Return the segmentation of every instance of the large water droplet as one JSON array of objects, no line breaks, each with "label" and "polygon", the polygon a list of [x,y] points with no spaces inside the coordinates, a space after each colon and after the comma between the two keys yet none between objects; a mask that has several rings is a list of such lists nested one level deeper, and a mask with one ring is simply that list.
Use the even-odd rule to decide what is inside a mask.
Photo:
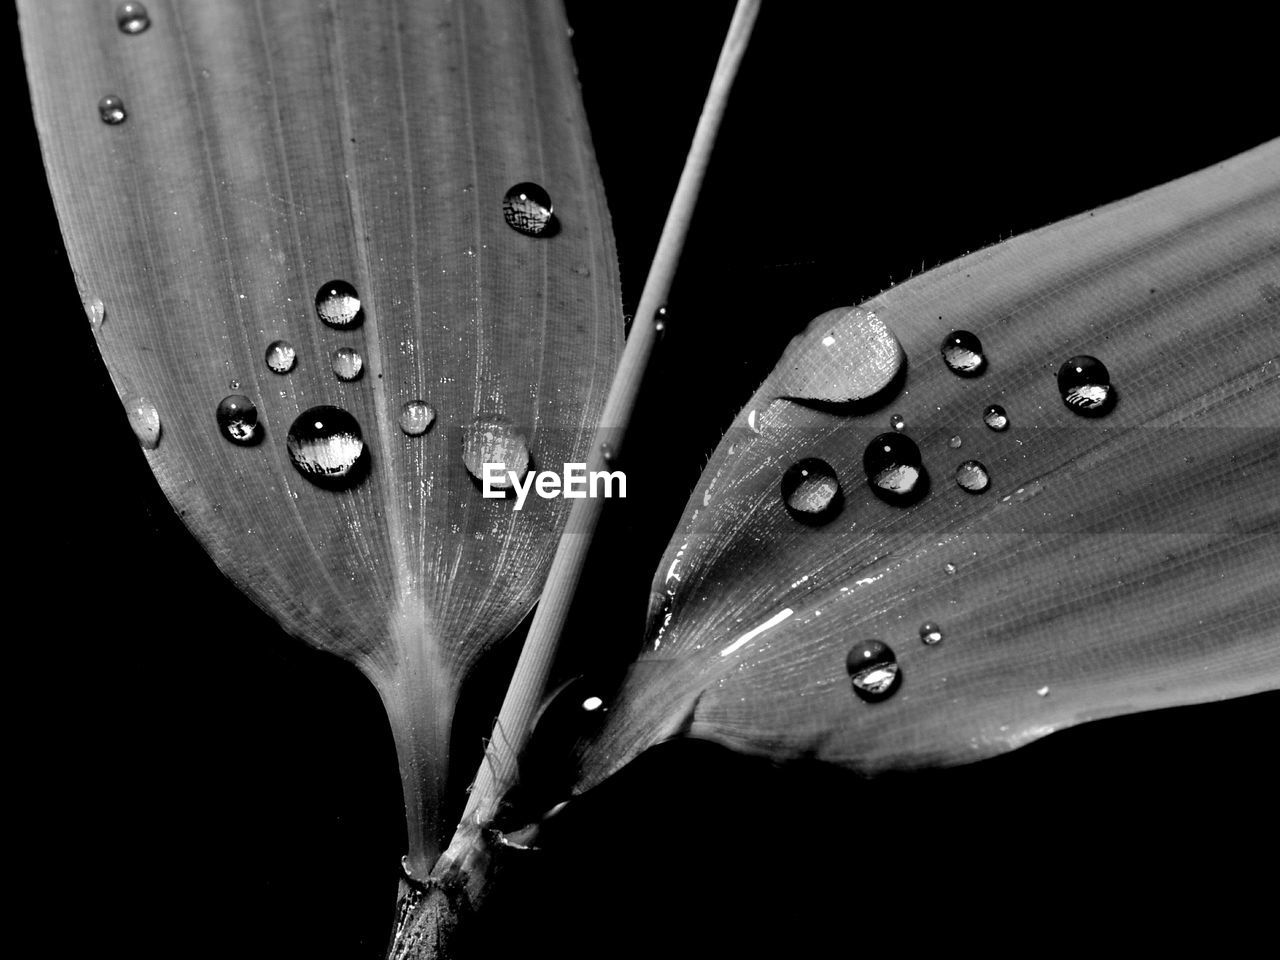
[{"label": "large water droplet", "polygon": [[137,35],[148,29],[151,23],[147,9],[142,3],[134,2],[127,2],[119,5],[116,12],[117,23],[121,32],[131,35]]},{"label": "large water droplet", "polygon": [[919,635],[922,642],[926,645],[935,645],[939,643],[943,640],[943,634],[940,627],[936,623],[930,622],[924,622],[919,629]]},{"label": "large water droplet", "polygon": [[402,406],[399,422],[402,430],[406,435],[417,436],[424,434],[432,425],[436,418],[436,410],[424,401],[419,399],[407,402]]},{"label": "large water droplet", "polygon": [[283,340],[276,340],[269,345],[265,354],[265,362],[269,369],[276,374],[286,374],[292,371],[296,363],[297,356],[295,348],[290,342]]},{"label": "large water droplet", "polygon": [[307,479],[318,486],[334,489],[342,488],[359,480],[367,470],[368,458],[359,423],[348,411],[330,405],[322,405],[307,409],[295,419],[288,432],[286,443],[290,458],[295,468]]},{"label": "large water droplet", "polygon": [[474,477],[483,483],[485,476],[484,464],[498,464],[495,470],[496,476],[492,485],[493,489],[506,490],[512,488],[511,471],[521,480],[529,469],[531,458],[524,435],[515,425],[500,417],[480,417],[471,423],[465,432],[463,446],[463,461]]},{"label": "large water droplet", "polygon": [[885,433],[877,436],[869,443],[864,453],[863,464],[868,481],[879,496],[892,502],[905,502],[923,493],[925,488],[925,476],[920,451],[915,442],[903,434],[895,433]]},{"label": "large water droplet", "polygon": [[143,396],[130,396],[123,400],[128,421],[141,446],[146,449],[155,449],[159,443],[162,429],[158,411],[153,402]]},{"label": "large water droplet", "polygon": [[881,641],[870,639],[855,644],[848,654],[846,663],[854,691],[864,701],[873,702],[886,699],[896,690],[900,680],[900,669],[893,650]]},{"label": "large water droplet", "polygon": [[842,503],[842,493],[835,471],[826,461],[816,458],[807,458],[797,462],[787,469],[782,478],[781,487],[783,501],[792,517],[804,523],[818,524],[827,522],[838,513]]},{"label": "large water droplet", "polygon": [[824,313],[815,318],[799,342],[792,345],[771,380],[777,396],[833,404],[857,404],[864,408],[888,402],[905,381],[906,357],[897,339],[875,313],[858,308],[841,308]]},{"label": "large water droplet", "polygon": [[507,223],[515,230],[528,236],[539,236],[546,232],[552,223],[553,207],[549,193],[539,185],[531,182],[522,182],[511,187],[506,193],[503,200],[503,212]]},{"label": "large water droplet", "polygon": [[217,406],[215,417],[220,431],[225,438],[234,443],[247,446],[255,444],[261,440],[262,434],[258,421],[258,412],[254,403],[248,398],[242,395],[231,395],[224,398]]},{"label": "large water droplet", "polygon": [[986,360],[979,337],[968,331],[959,330],[951,332],[943,342],[941,350],[944,361],[950,370],[960,376],[971,377],[980,375],[986,369]]},{"label": "large water droplet", "polygon": [[343,329],[357,327],[363,320],[362,305],[356,290],[351,284],[343,280],[333,280],[321,287],[315,298],[316,313],[324,323],[332,327]]},{"label": "large water droplet", "polygon": [[992,430],[998,432],[1006,430],[1009,425],[1009,420],[1005,410],[1001,405],[993,404],[984,409],[983,420],[986,426]]},{"label": "large water droplet", "polygon": [[334,374],[341,380],[348,382],[358,379],[363,374],[363,359],[359,351],[349,347],[344,347],[336,350],[332,356],[331,364]]},{"label": "large water droplet", "polygon": [[104,321],[105,317],[105,306],[102,300],[98,298],[93,298],[84,302],[84,310],[92,328],[96,331]]},{"label": "large water droplet", "polygon": [[985,466],[977,460],[969,460],[960,464],[956,469],[955,478],[958,485],[968,492],[976,494],[984,492],[989,488],[990,482],[989,474]]},{"label": "large water droplet", "polygon": [[1083,416],[1100,416],[1108,412],[1115,404],[1115,391],[1111,385],[1109,372],[1103,363],[1095,357],[1079,354],[1065,362],[1059,370],[1057,376],[1058,387],[1065,405],[1074,412]]},{"label": "large water droplet", "polygon": [[123,123],[128,117],[122,100],[116,95],[106,95],[99,101],[98,106],[100,117],[103,122],[110,125],[117,125]]}]

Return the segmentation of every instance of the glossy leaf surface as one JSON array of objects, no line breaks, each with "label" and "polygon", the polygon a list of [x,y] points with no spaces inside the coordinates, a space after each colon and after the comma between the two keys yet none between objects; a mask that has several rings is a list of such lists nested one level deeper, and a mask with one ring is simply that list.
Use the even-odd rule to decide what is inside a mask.
[{"label": "glossy leaf surface", "polygon": [[[614,704],[609,723],[584,753],[579,789],[593,785],[653,742],[681,732],[773,757],[810,756],[867,771],[965,761],[1002,751],[1082,720],[1269,689],[1280,684],[1280,351],[1280,142],[1273,142],[1200,174],[987,249],[894,287],[858,308],[820,317],[793,342],[710,460],[653,583],[645,652]],[[830,390],[806,394],[791,386],[810,367],[814,383],[833,379],[817,363],[846,336],[874,337],[873,320],[881,321],[906,351],[906,368],[870,404],[832,404]],[[874,495],[862,463],[869,441],[889,430],[893,413],[920,450],[927,478],[910,504]],[[792,464],[813,456],[833,466],[845,498],[839,513],[818,525],[798,522],[783,502],[779,483]],[[1055,375],[1065,360],[1082,353],[1103,359],[1120,400],[1104,417],[1083,418],[1064,405]],[[894,649],[902,677],[888,699],[868,703],[853,694],[846,658],[855,644],[874,637]],[[939,347],[955,329],[976,333],[988,359],[981,376],[957,377],[943,362]],[[975,496],[951,479],[962,460],[986,465],[992,485]],[[993,402],[1006,408],[1012,426],[998,433],[985,426],[982,413]],[[875,349],[843,370],[855,382],[886,355]],[[942,641],[922,642],[924,624],[937,625]]]},{"label": "glossy leaf surface", "polygon": [[[296,636],[357,663],[379,685],[400,741],[402,765],[440,767],[457,683],[486,648],[513,630],[535,601],[565,514],[564,501],[533,498],[517,513],[511,500],[485,499],[462,459],[463,433],[478,418],[512,425],[541,464],[583,459],[622,340],[617,267],[608,214],[586,131],[562,12],[556,4],[234,2],[148,4],[150,27],[134,35],[118,29],[112,4],[40,1],[20,4],[24,49],[46,166],[66,245],[104,359],[165,494],[225,573]],[[340,490],[311,483],[293,466],[284,440],[299,413],[319,405],[339,406],[359,421],[368,453],[364,476]],[[555,229],[535,239],[512,230],[503,217],[503,195],[521,181],[537,181],[555,198]],[[255,404],[263,439],[254,445],[232,444],[219,431],[214,409],[231,393]],[[346,324],[315,304],[335,280],[351,285],[361,312]],[[439,413],[429,434],[409,436],[398,425],[403,404],[420,398]],[[363,355],[362,376],[344,383],[330,370],[333,352],[349,346]],[[296,349],[296,364],[284,374],[267,367],[267,347],[279,339]],[[124,122],[103,123],[98,102],[110,93],[124,104]]]}]

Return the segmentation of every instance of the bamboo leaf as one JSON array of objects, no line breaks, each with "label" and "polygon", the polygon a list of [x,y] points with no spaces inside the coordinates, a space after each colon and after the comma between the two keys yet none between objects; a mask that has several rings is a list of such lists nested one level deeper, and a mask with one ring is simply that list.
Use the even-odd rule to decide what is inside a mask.
[{"label": "bamboo leaf", "polygon": [[[1280,140],[1209,170],[969,256],[911,280],[856,308],[820,316],[790,347],[713,454],[653,580],[645,653],[618,695],[606,726],[583,752],[578,789],[594,785],[654,742],[680,733],[779,758],[809,756],[867,771],[967,761],[1000,752],[1084,720],[1271,689],[1280,684],[1280,461]],[[890,413],[902,416],[928,473],[912,502],[874,493],[862,463],[869,442],[890,430]],[[1104,359],[1120,401],[1102,418],[1079,417],[1062,401],[1055,375],[1064,360],[1082,353]],[[781,484],[789,466],[816,457],[831,465],[843,498],[806,524],[784,505]],[[855,644],[874,637],[891,647],[900,673],[895,693],[875,704],[855,697],[846,660]],[[939,352],[954,329],[978,335],[988,364],[980,376],[956,376]],[[991,487],[974,496],[952,477],[971,458],[985,464]],[[871,402],[849,384],[886,384],[884,361],[900,343],[907,363]],[[1012,425],[999,432],[983,423],[987,405],[1002,405]],[[826,504],[831,485],[817,481],[801,493]],[[924,642],[927,623],[939,627],[941,642]]]},{"label": "bamboo leaf", "polygon": [[[397,737],[410,827],[410,867],[426,873],[439,838],[415,835],[425,820],[436,830],[450,718],[460,681],[484,650],[513,630],[534,603],[565,515],[564,501],[533,498],[517,513],[511,501],[484,499],[462,456],[467,438],[527,446],[536,462],[583,460],[622,339],[617,267],[610,224],[582,113],[562,12],[556,4],[230,2],[149,4],[149,26],[133,33],[118,25],[112,4],[32,1],[18,5],[36,119],[62,233],[103,356],[164,493],[224,572],[293,634],[358,664],[382,693]],[[285,437],[302,412],[320,405],[340,406],[362,427],[367,476],[338,490],[310,481],[292,464]],[[511,186],[528,180],[548,190],[556,212],[549,231],[535,238],[507,225],[503,199]],[[256,407],[262,442],[243,446],[223,437],[214,412],[227,395],[243,395]],[[339,328],[321,322],[314,299],[335,280],[350,284],[363,319]],[[423,435],[401,430],[401,405],[416,399],[434,407],[438,421]],[[330,371],[331,355],[342,347],[362,354],[363,374],[347,383]],[[293,371],[277,374],[263,358],[276,339],[297,351]]]}]

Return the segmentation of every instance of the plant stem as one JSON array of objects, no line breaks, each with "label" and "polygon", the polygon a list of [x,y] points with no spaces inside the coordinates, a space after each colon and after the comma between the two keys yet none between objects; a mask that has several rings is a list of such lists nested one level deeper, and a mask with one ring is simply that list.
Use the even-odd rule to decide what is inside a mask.
[{"label": "plant stem", "polygon": [[[739,0],[729,27],[693,139],[640,300],[636,316],[607,399],[590,456],[588,471],[611,468],[602,449],[607,442],[612,448],[608,461],[618,456],[658,334],[653,321],[669,293],[732,84],[744,54],[758,12],[759,0]],[[582,573],[602,507],[602,499],[589,497],[574,501],[566,529],[562,535],[523,649],[453,843],[443,860],[455,863],[480,826],[491,821],[502,795],[514,781],[518,756],[527,739],[531,720],[546,694],[547,680],[557,653],[560,637]],[[450,868],[446,862],[437,870]]]}]

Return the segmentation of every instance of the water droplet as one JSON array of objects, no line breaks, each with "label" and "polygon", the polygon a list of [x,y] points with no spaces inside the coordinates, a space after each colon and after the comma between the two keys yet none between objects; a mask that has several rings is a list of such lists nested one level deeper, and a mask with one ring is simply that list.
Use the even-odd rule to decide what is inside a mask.
[{"label": "water droplet", "polygon": [[1115,392],[1111,385],[1109,372],[1103,363],[1093,356],[1079,355],[1071,358],[1062,365],[1057,374],[1058,387],[1065,405],[1074,412],[1083,416],[1100,416],[1108,412],[1114,406]]},{"label": "water droplet", "polygon": [[599,696],[589,696],[583,700],[581,706],[584,711],[593,712],[601,709],[604,702]]},{"label": "water droplet", "polygon": [[254,403],[248,398],[242,395],[231,395],[224,398],[217,406],[215,417],[220,431],[225,438],[234,443],[247,446],[255,444],[261,440],[262,434],[258,421],[258,412]]},{"label": "water droplet", "polygon": [[151,24],[150,18],[146,8],[142,3],[132,2],[127,2],[119,5],[116,14],[117,23],[121,32],[131,35],[137,35],[147,30]]},{"label": "water droplet", "polygon": [[130,396],[123,400],[128,421],[141,446],[146,449],[154,449],[158,446],[161,435],[161,425],[157,407],[145,396]]},{"label": "water droplet", "polygon": [[286,374],[293,370],[297,358],[296,351],[292,344],[284,340],[276,340],[269,345],[265,354],[265,362],[269,369],[276,374]]},{"label": "water droplet", "polygon": [[957,565],[951,562],[947,562],[944,566],[944,572],[949,575],[956,573],[957,569]]},{"label": "water droplet", "polygon": [[364,321],[362,305],[356,290],[350,283],[342,280],[333,280],[321,287],[315,298],[316,313],[322,321],[329,326],[341,329],[354,328]]},{"label": "water droplet", "polygon": [[86,315],[92,327],[96,330],[105,321],[105,306],[102,300],[97,298],[86,301],[83,305]]},{"label": "water droplet", "polygon": [[667,309],[665,305],[660,307],[655,311],[654,320],[654,325],[655,329],[658,333],[662,333],[665,329],[665,325],[667,317]]},{"label": "water droplet", "polygon": [[239,380],[233,379],[229,383],[229,389],[234,390],[239,390],[241,385]]},{"label": "water droplet", "polygon": [[349,412],[331,404],[308,408],[295,419],[288,432],[286,444],[291,461],[300,474],[317,486],[338,489],[356,482],[367,470],[368,457],[359,424]]},{"label": "water droplet", "polygon": [[986,369],[986,360],[979,337],[968,331],[959,330],[951,332],[943,342],[941,350],[944,361],[950,370],[960,376],[971,377],[980,375]]},{"label": "water droplet", "polygon": [[363,357],[355,348],[344,347],[338,349],[333,353],[331,365],[334,373],[340,380],[349,382],[357,379],[363,374]]},{"label": "water droplet", "polygon": [[1043,698],[1048,696],[1050,692],[1050,688],[1047,686],[1042,686],[1036,690],[1037,695]]},{"label": "water droplet", "polygon": [[925,476],[920,451],[915,442],[903,434],[895,433],[887,433],[876,436],[868,445],[863,455],[863,466],[868,480],[876,494],[893,502],[901,502],[923,493],[926,484],[922,482]]},{"label": "water droplet", "polygon": [[600,445],[600,451],[601,457],[605,465],[610,466],[614,463],[616,456],[616,451],[610,443],[605,442]]},{"label": "water droplet", "polygon": [[436,410],[423,400],[417,399],[405,403],[402,408],[399,421],[402,431],[406,434],[412,436],[419,436],[425,433],[432,425],[436,418]]},{"label": "water droplet", "polygon": [[899,432],[903,431],[906,425],[905,420],[901,415],[895,414],[890,417],[889,423],[892,429]]},{"label": "water droplet", "polygon": [[841,404],[886,404],[903,384],[906,357],[897,339],[874,312],[856,308],[841,308],[821,314],[810,323],[809,330],[788,351],[786,362],[781,362],[771,381],[778,397]]},{"label": "water droplet", "polygon": [[492,483],[492,488],[506,490],[512,486],[510,472],[522,479],[529,469],[531,459],[525,436],[515,425],[501,417],[479,417],[468,426],[463,441],[463,460],[468,469],[477,480],[484,482],[484,464],[498,464],[496,481]]},{"label": "water droplet", "polygon": [[117,95],[106,95],[99,101],[98,106],[100,117],[103,122],[110,125],[117,125],[126,121],[127,115],[123,102]]},{"label": "water droplet", "polygon": [[986,408],[983,414],[983,420],[986,426],[992,430],[998,432],[1006,430],[1009,425],[1008,417],[1004,408],[1000,405],[992,404]]},{"label": "water droplet", "polygon": [[846,663],[854,691],[863,701],[872,702],[884,700],[896,690],[901,676],[898,662],[891,648],[879,640],[871,639],[862,641],[854,645],[848,654]]},{"label": "water droplet", "polygon": [[940,627],[936,623],[930,622],[924,622],[919,629],[919,635],[922,642],[926,645],[935,645],[939,643],[943,640],[943,634]]},{"label": "water droplet", "polygon": [[522,182],[511,187],[506,193],[503,200],[503,212],[507,223],[518,232],[528,236],[538,236],[547,231],[552,222],[553,214],[553,206],[549,193],[539,185],[531,182]]},{"label": "water droplet", "polygon": [[963,442],[961,437],[958,435],[953,435],[948,442],[949,447],[953,449],[957,449],[961,447]]},{"label": "water droplet", "polygon": [[835,471],[826,461],[816,458],[807,458],[794,463],[783,475],[781,482],[781,491],[784,504],[792,517],[801,522],[815,525],[829,522],[839,511],[843,500],[842,493]]},{"label": "water droplet", "polygon": [[984,492],[989,488],[990,482],[989,474],[986,468],[981,462],[974,460],[969,460],[960,464],[956,469],[955,478],[958,485],[965,490],[975,494]]}]

